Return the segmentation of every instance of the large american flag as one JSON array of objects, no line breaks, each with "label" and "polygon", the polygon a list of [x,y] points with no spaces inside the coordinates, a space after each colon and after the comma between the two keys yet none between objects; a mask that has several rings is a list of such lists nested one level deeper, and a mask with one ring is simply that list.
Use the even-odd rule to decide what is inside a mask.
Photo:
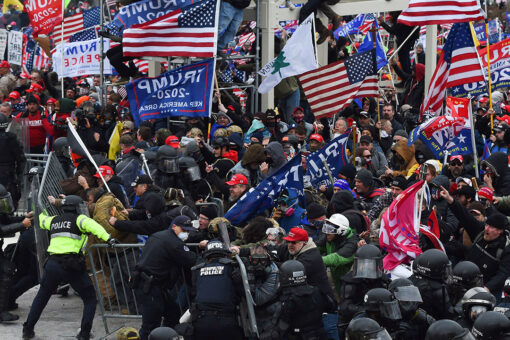
[{"label": "large american flag", "polygon": [[446,88],[485,80],[471,33],[469,23],[456,23],[452,27],[442,51],[421,108],[420,116],[423,116],[427,110],[430,115],[436,115],[440,112],[445,95]]},{"label": "large american flag", "polygon": [[42,49],[36,42],[32,40],[28,40],[24,47],[22,58],[22,73],[29,75],[33,69],[42,69],[50,65],[51,58],[48,57]]},{"label": "large american flag", "polygon": [[478,0],[436,0],[432,1],[428,0],[410,0],[408,8],[401,13],[397,22],[412,26],[439,24],[446,24],[451,23],[475,21],[484,19],[484,13],[481,8]]},{"label": "large american flag", "polygon": [[365,14],[363,23],[359,26],[359,30],[362,34],[366,34],[372,27],[375,21],[375,17],[374,14],[370,13],[369,14]]},{"label": "large american flag", "polygon": [[312,110],[316,118],[329,117],[348,106],[354,98],[363,97],[378,96],[378,90],[375,60],[375,50],[372,50],[360,53],[340,61],[303,74],[298,76]]},{"label": "large american flag", "polygon": [[143,24],[134,25],[124,31],[123,38],[123,48],[124,56],[160,56],[213,57],[216,52],[216,34],[217,30],[216,17],[216,0],[205,0],[194,4],[186,6]]},{"label": "large american flag", "polygon": [[98,31],[99,26],[92,26],[94,27],[87,28],[79,32],[74,34],[69,38],[69,42],[86,41],[96,39],[98,38],[97,29]]},{"label": "large american flag", "polygon": [[[63,42],[68,42],[71,36],[82,31],[87,28],[95,26],[100,24],[100,7],[95,7],[89,10],[84,10],[83,12],[64,18],[63,25],[64,25],[63,36]],[[60,25],[54,28],[51,34],[51,36],[55,45],[62,43],[62,26]]]}]

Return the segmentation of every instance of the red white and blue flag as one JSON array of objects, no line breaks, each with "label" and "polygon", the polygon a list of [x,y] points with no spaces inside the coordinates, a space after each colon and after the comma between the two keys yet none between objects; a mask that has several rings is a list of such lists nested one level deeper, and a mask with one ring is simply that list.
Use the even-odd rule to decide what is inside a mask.
[{"label": "red white and blue flag", "polygon": [[23,54],[22,59],[22,71],[25,75],[29,75],[34,68],[40,70],[50,65],[51,60],[45,53],[42,49],[36,42],[32,40],[28,40],[24,46]]},{"label": "red white and blue flag", "polygon": [[150,21],[142,24],[134,25],[124,31],[123,36],[123,48],[124,56],[132,56],[136,57],[153,56],[165,57],[172,56],[197,57],[213,57],[216,52],[217,30],[217,0],[204,0],[188,6],[186,6]]},{"label": "red white and blue flag", "polygon": [[463,22],[475,21],[484,19],[484,13],[481,8],[478,0],[436,0],[432,1],[428,0],[410,0],[408,8],[401,13],[397,22],[410,26],[414,26],[438,24],[447,24]]},{"label": "red white and blue flag", "polygon": [[486,81],[480,64],[470,28],[469,23],[456,23],[452,27],[442,51],[430,83],[428,90],[421,107],[420,116],[421,118],[427,111],[430,116],[439,115],[442,107],[446,89],[455,86],[482,81]]},{"label": "red white and blue flag", "polygon": [[393,270],[399,265],[403,263],[407,263],[423,252],[419,246],[419,238],[418,231],[419,227],[418,214],[418,206],[419,198],[418,193],[421,188],[425,186],[425,182],[423,180],[416,183],[398,195],[396,199],[392,202],[387,210],[382,216],[379,238],[379,246],[388,253],[383,260],[383,268],[389,271]]},{"label": "red white and blue flag", "polygon": [[[84,10],[83,12],[64,18],[63,24],[64,26],[62,33],[62,26],[56,26],[51,33],[51,37],[55,45],[59,44],[63,42],[68,42],[71,36],[80,32],[88,28],[96,26],[100,24],[100,11],[99,7],[95,7],[89,10]],[[84,41],[82,39],[75,41]]]}]

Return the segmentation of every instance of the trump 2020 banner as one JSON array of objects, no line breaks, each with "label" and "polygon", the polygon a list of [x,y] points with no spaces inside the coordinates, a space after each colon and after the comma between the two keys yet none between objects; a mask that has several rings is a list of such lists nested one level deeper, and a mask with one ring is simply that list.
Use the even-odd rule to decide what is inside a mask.
[{"label": "trump 2020 banner", "polygon": [[188,65],[166,72],[155,78],[140,78],[131,82],[126,85],[130,107],[135,123],[138,127],[140,121],[177,116],[200,117],[209,117],[214,71],[214,59],[211,58],[201,62]]},{"label": "trump 2020 banner", "polygon": [[324,165],[324,161],[326,162],[334,180],[336,178],[341,168],[349,162],[346,149],[349,133],[346,133],[336,138],[319,150],[310,154],[306,157],[307,167],[307,171],[311,178],[311,182],[314,187],[317,187],[321,185],[331,186],[332,184],[329,175]]},{"label": "trump 2020 banner", "polygon": [[[101,46],[100,39],[93,39],[95,40],[82,41],[57,45],[56,52],[52,54],[53,65],[59,77],[73,77],[87,75],[100,74]],[[112,68],[108,58],[104,58],[104,74],[112,74]],[[110,41],[106,38],[103,42],[103,51],[106,52],[110,47]],[[62,53],[64,59],[62,62]]]}]

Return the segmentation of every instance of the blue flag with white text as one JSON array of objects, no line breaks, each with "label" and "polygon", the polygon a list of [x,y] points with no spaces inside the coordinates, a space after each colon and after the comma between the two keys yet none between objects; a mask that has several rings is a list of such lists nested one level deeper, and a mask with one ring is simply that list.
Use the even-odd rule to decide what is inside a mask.
[{"label": "blue flag with white text", "polygon": [[272,175],[263,180],[256,188],[252,188],[240,198],[238,202],[223,216],[228,219],[233,225],[238,225],[249,219],[258,215],[268,209],[273,208],[276,204],[279,194],[285,189],[294,189],[297,193],[300,204],[303,208],[305,204],[303,178],[303,171],[301,161],[301,154],[299,153]]},{"label": "blue flag with white text", "polygon": [[[378,70],[387,65],[388,62],[385,51],[384,51],[381,38],[379,32],[376,32],[376,56],[377,68]],[[361,45],[360,45],[358,49],[358,53],[368,51],[373,49],[373,44],[372,33],[368,32],[365,36],[363,41]]]},{"label": "blue flag with white text", "polygon": [[322,148],[310,154],[306,157],[307,171],[310,176],[312,185],[315,187],[319,187],[321,185],[332,186],[330,178],[324,165],[325,160],[334,180],[336,178],[341,168],[349,162],[347,151],[347,143],[349,139],[349,133],[346,133],[336,138]]},{"label": "blue flag with white text", "polygon": [[365,14],[359,14],[359,15],[345,25],[344,26],[340,26],[338,29],[333,32],[335,37],[335,39],[337,39],[341,36],[345,37],[345,36],[353,34],[357,34],[359,32],[359,28],[363,23],[365,19]]},{"label": "blue flag with white text", "polygon": [[176,116],[199,117],[208,117],[210,112],[210,106],[213,82],[214,68],[214,59],[210,58],[200,62],[188,65],[168,71],[155,78],[143,77],[130,82],[126,86],[131,111],[136,127],[141,121]]}]

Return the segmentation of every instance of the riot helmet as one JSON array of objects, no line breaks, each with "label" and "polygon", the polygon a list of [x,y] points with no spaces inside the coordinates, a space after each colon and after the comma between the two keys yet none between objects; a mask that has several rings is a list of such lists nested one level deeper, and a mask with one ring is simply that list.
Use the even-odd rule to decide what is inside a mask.
[{"label": "riot helmet", "polygon": [[510,321],[505,315],[498,312],[492,311],[487,311],[479,316],[475,321],[472,330],[475,339],[482,340],[506,340],[510,339]]},{"label": "riot helmet", "polygon": [[391,338],[386,329],[382,327],[375,320],[365,317],[360,318],[351,320],[346,330],[346,340],[390,340]]},{"label": "riot helmet", "polygon": [[187,176],[188,180],[192,182],[197,181],[201,179],[201,175],[199,167],[194,158],[186,156],[179,158],[178,162],[180,170],[182,171],[185,176]]},{"label": "riot helmet", "polygon": [[364,299],[364,303],[365,311],[376,314],[383,318],[391,320],[400,320],[402,317],[398,302],[393,294],[389,290],[382,288],[375,288],[368,291],[365,295]]},{"label": "riot helmet", "polygon": [[445,319],[434,322],[428,329],[425,336],[425,340],[439,340],[437,339],[446,340],[474,340],[473,336],[468,329],[464,328],[454,321],[449,319]]},{"label": "riot helmet", "polygon": [[382,258],[380,250],[375,245],[368,244],[359,248],[356,252],[354,257],[353,268],[353,277],[363,279],[380,279],[383,275],[383,271]]},{"label": "riot helmet", "polygon": [[81,206],[83,205],[83,201],[81,197],[74,195],[68,195],[63,199],[62,204],[62,210],[65,212],[77,213],[77,214],[82,212]]},{"label": "riot helmet", "polygon": [[470,261],[461,261],[454,266],[452,273],[452,281],[453,285],[459,287],[463,288],[467,290],[474,287],[483,287],[483,276],[478,266],[474,263]]},{"label": "riot helmet", "polygon": [[464,317],[469,320],[475,321],[478,316],[483,313],[487,311],[492,311],[496,304],[496,298],[490,293],[483,289],[483,291],[472,292],[470,289],[461,300],[461,304]]},{"label": "riot helmet", "polygon": [[204,258],[209,260],[209,259],[221,257],[227,257],[231,255],[231,254],[230,250],[226,247],[224,243],[219,240],[212,240],[207,243],[205,250],[203,254]]},{"label": "riot helmet", "polygon": [[13,213],[15,209],[12,197],[9,191],[1,184],[0,185],[0,214],[11,214]]},{"label": "riot helmet", "polygon": [[178,340],[185,339],[177,333],[174,329],[167,327],[157,327],[151,331],[149,335],[148,340]]},{"label": "riot helmet", "polygon": [[230,145],[229,141],[227,137],[219,136],[217,137],[215,137],[212,143],[213,148],[215,147],[224,148],[222,147],[227,147]]},{"label": "riot helmet", "polygon": [[156,155],[157,161],[157,167],[161,172],[169,174],[174,174],[179,173],[179,168],[177,158],[178,160],[178,153],[176,149],[168,145],[163,145],[159,147]]},{"label": "riot helmet", "polygon": [[405,316],[410,317],[414,315],[419,306],[423,301],[419,290],[409,279],[403,278],[399,278],[394,280],[389,284],[388,289],[390,292],[394,294],[399,303],[402,315]]},{"label": "riot helmet", "polygon": [[0,115],[0,132],[2,132],[6,130],[8,126],[9,122],[9,120],[5,115],[1,114]]},{"label": "riot helmet", "polygon": [[54,151],[57,156],[63,156],[68,158],[72,158],[71,157],[69,149],[69,145],[68,141],[66,137],[58,137],[54,142],[53,147]]},{"label": "riot helmet", "polygon": [[450,261],[447,256],[443,251],[436,249],[429,249],[424,252],[417,257],[415,261],[416,266],[413,270],[413,272],[417,273],[419,276],[439,281],[446,283],[450,283],[452,270]]},{"label": "riot helmet", "polygon": [[341,236],[346,236],[349,231],[349,221],[344,215],[340,214],[333,214],[331,217],[325,220],[322,228],[322,232],[326,234],[333,234]]},{"label": "riot helmet", "polygon": [[283,287],[289,287],[305,285],[307,278],[304,265],[300,262],[296,260],[286,260],[280,267],[280,285]]},{"label": "riot helmet", "polygon": [[269,265],[270,261],[269,255],[265,248],[261,245],[257,245],[251,249],[248,259],[251,266],[254,271],[256,277],[265,277],[265,268]]}]

